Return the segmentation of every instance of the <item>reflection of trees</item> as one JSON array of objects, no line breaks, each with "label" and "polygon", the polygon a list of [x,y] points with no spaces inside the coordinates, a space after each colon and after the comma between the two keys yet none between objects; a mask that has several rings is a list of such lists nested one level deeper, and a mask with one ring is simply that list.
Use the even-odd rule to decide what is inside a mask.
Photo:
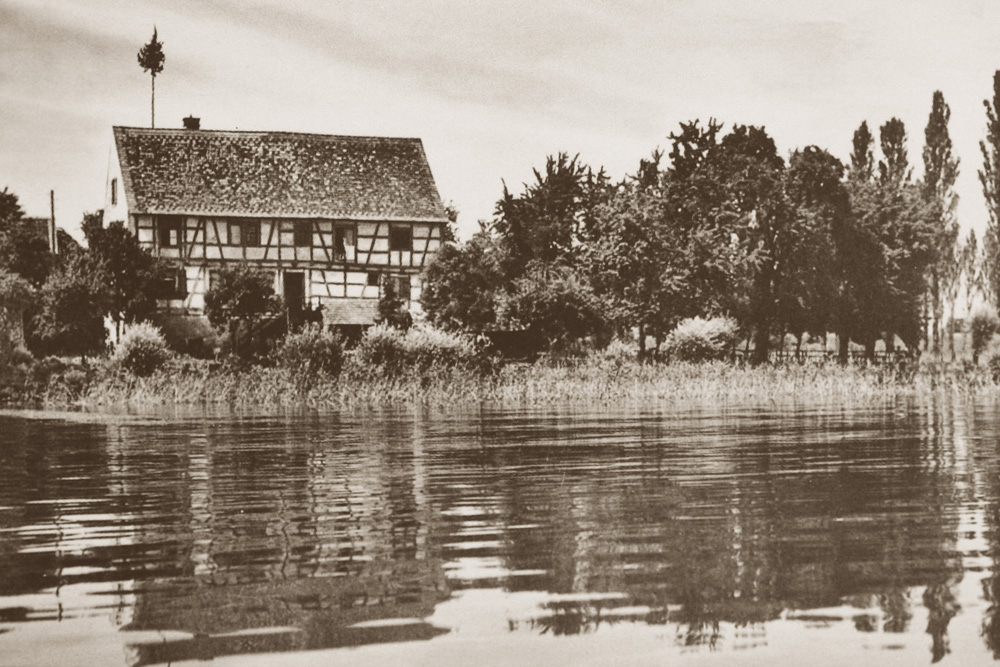
[{"label": "reflection of trees", "polygon": [[[474,489],[457,491],[435,481],[434,495],[447,517],[441,525],[445,559],[459,556],[464,531],[475,521],[477,535],[490,534],[499,544],[483,556],[501,553],[505,567],[492,578],[465,581],[463,585],[495,586],[498,577],[510,590],[546,590],[553,593],[627,592],[620,606],[645,605],[652,611],[638,616],[648,622],[678,622],[680,642],[716,643],[720,622],[751,626],[777,617],[782,608],[801,609],[838,606],[847,599],[865,608],[880,607],[881,621],[866,613],[855,617],[859,630],[905,631],[913,613],[912,588],[954,581],[962,566],[954,554],[956,520],[953,505],[956,489],[950,434],[937,415],[928,423],[908,412],[851,410],[784,415],[770,407],[758,416],[711,411],[676,417],[613,415],[608,419],[555,411],[520,422],[506,415],[484,415],[475,445],[449,448],[446,478],[469,481]],[[532,621],[533,627],[552,632],[583,632],[608,618],[608,603],[596,608],[591,604],[545,609],[550,613]],[[942,602],[931,633],[943,647],[950,605]],[[927,604],[948,598],[947,585],[923,601]],[[449,511],[472,501],[480,510],[473,514]],[[504,572],[537,574],[504,578]]]},{"label": "reflection of trees", "polygon": [[1000,431],[996,419],[996,407],[985,405],[974,411],[969,411],[966,415],[970,433],[974,434],[974,452],[986,461],[985,469],[976,468],[983,475],[981,496],[987,498],[983,512],[984,532],[987,539],[986,547],[991,563],[989,574],[982,581],[983,596],[988,605],[983,618],[981,631],[985,644],[992,653],[995,660],[1000,660],[1000,461],[998,457],[997,443],[1000,439]]},{"label": "reflection of trees", "polygon": [[[98,513],[128,511],[115,499],[105,497],[109,473],[103,445],[104,427],[99,425],[69,424],[6,418],[0,418],[2,442],[0,450],[0,521],[0,595],[15,595],[55,588],[70,583],[102,581],[103,568],[109,567],[115,555],[128,547],[118,548],[113,538],[92,532],[85,517]],[[69,576],[65,570],[85,570]]]},{"label": "reflection of trees", "polygon": [[[993,653],[994,659],[1000,659],[1000,540],[997,535],[1000,530],[1000,518],[998,514],[1000,508],[994,502],[987,514],[991,524],[989,549],[992,566],[990,575],[983,580],[983,589],[984,597],[989,604],[984,617],[982,633],[987,646]],[[994,476],[998,473],[994,472]]]},{"label": "reflection of trees", "polygon": [[939,662],[950,650],[947,635],[948,624],[960,609],[949,582],[927,586],[923,596],[923,601],[928,611],[928,618],[927,633],[932,636],[932,662]]}]

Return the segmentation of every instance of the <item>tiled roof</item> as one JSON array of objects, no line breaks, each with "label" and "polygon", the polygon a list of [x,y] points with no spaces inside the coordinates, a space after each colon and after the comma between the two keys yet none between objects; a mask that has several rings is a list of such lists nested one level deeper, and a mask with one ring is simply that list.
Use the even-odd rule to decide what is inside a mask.
[{"label": "tiled roof", "polygon": [[392,220],[447,220],[420,139],[342,136],[276,132],[241,132],[114,127],[114,133],[129,209],[136,213],[180,213],[231,216],[346,218]]}]

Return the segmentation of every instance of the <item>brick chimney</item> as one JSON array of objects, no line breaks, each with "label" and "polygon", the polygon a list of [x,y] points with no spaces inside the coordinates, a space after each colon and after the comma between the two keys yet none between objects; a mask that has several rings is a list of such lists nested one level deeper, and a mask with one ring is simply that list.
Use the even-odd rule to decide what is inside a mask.
[{"label": "brick chimney", "polygon": [[200,130],[200,118],[191,116],[189,116],[183,119],[183,125],[186,130]]}]

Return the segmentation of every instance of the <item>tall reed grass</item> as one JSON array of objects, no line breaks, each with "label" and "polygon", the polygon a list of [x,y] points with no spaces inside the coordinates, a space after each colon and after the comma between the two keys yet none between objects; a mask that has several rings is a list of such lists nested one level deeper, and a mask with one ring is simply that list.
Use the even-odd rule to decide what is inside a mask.
[{"label": "tall reed grass", "polygon": [[724,401],[764,401],[775,400],[826,401],[836,399],[860,401],[940,392],[961,395],[1000,395],[1000,387],[987,369],[928,368],[917,372],[886,366],[787,363],[753,368],[737,366],[725,362],[644,364],[620,356],[595,354],[585,358],[527,364],[511,364],[485,372],[472,372],[465,366],[431,365],[415,372],[394,372],[358,366],[358,361],[349,357],[342,373],[304,384],[291,369],[253,367],[243,370],[219,368],[200,362],[171,360],[163,369],[147,377],[109,376],[94,383],[83,395],[83,405],[135,405],[188,404],[227,405],[235,407],[280,406],[343,407],[365,405],[407,404],[450,405],[495,402],[514,404],[645,402],[658,403],[693,400]]}]

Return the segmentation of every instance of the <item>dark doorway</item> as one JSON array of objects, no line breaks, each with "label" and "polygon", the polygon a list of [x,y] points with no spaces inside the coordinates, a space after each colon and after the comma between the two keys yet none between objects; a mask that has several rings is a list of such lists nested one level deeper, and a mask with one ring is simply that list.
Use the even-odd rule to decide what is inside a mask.
[{"label": "dark doorway", "polygon": [[287,310],[290,327],[294,327],[302,322],[305,308],[305,274],[301,272],[284,272],[284,295],[285,305]]}]

